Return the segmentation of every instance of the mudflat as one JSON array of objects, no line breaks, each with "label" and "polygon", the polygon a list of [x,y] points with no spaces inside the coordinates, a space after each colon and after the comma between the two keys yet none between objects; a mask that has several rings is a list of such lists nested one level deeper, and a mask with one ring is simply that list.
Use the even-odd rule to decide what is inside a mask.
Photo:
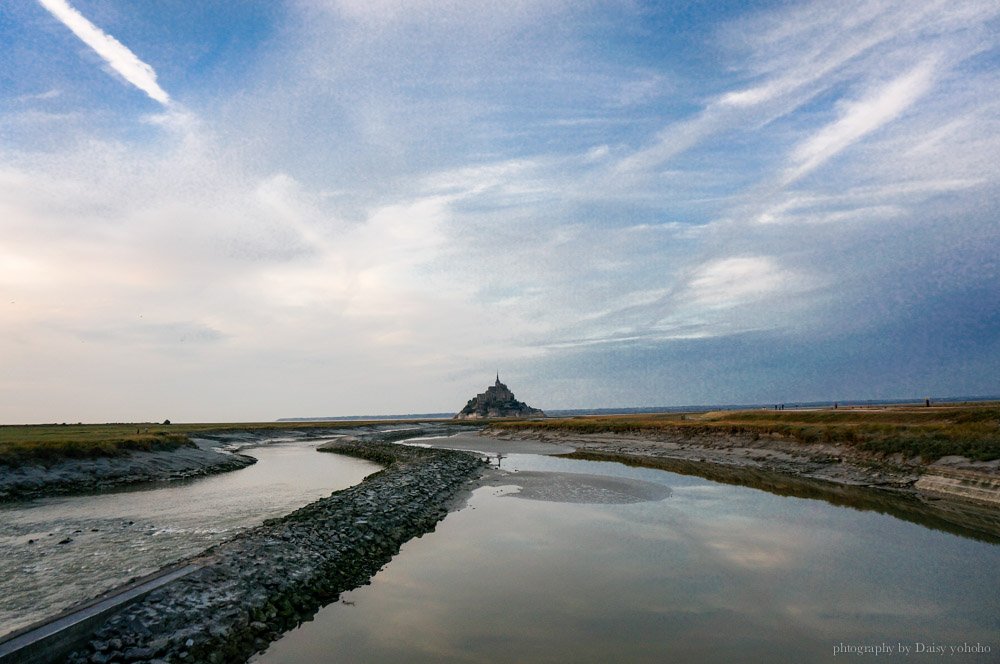
[{"label": "mudflat", "polygon": [[[599,417],[492,423],[481,435],[492,442],[466,448],[512,453],[533,445],[556,454],[569,446],[571,458],[618,462],[705,477],[716,481],[751,486],[782,495],[813,497],[862,509],[873,509],[932,526],[1000,542],[1000,454],[994,454],[1000,410],[994,403],[963,408],[915,409],[898,408],[869,411],[753,412]],[[926,456],[884,451],[897,448],[924,449]]]},{"label": "mudflat", "polygon": [[710,413],[592,417],[493,423],[483,434],[521,446],[527,443],[570,446],[578,453],[646,458],[666,458],[744,468],[760,469],[839,484],[863,486],[964,499],[1000,506],[1000,405],[991,403],[937,408],[897,407],[893,408],[785,411],[739,411]]}]

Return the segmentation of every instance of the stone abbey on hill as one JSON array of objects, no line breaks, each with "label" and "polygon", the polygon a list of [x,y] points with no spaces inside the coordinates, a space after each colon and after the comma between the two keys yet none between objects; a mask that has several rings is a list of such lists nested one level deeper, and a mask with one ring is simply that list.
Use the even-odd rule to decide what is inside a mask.
[{"label": "stone abbey on hill", "polygon": [[544,411],[530,407],[523,402],[517,401],[510,389],[502,383],[497,374],[496,383],[469,401],[461,411],[455,415],[453,419],[466,419],[516,417],[545,417]]}]

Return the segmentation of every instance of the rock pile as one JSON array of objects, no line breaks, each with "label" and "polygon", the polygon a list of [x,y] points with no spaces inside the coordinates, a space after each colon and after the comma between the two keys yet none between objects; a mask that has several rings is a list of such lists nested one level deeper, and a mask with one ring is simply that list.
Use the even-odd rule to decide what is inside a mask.
[{"label": "rock pile", "polygon": [[324,445],[324,449],[385,464],[386,468],[353,487],[335,493],[280,519],[275,519],[206,551],[197,561],[204,567],[154,592],[111,618],[96,632],[87,649],[73,654],[68,661],[77,664],[111,662],[242,662],[344,592],[364,584],[412,538],[431,531],[447,513],[449,504],[485,467],[477,456],[455,451],[426,449],[381,443],[340,440]]}]

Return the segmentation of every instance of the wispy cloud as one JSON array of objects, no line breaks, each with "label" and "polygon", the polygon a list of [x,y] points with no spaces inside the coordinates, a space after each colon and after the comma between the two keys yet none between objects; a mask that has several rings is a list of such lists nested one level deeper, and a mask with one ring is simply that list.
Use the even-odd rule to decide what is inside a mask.
[{"label": "wispy cloud", "polygon": [[[778,389],[796,379],[824,399],[837,384],[853,396],[867,396],[872,373],[848,346],[876,349],[885,367],[912,365],[905,352],[886,347],[884,330],[891,321],[908,351],[958,347],[953,322],[994,343],[997,273],[1000,113],[995,0],[844,0],[840,3],[798,0],[753,13],[719,11],[727,25],[699,25],[714,40],[671,51],[671,37],[643,17],[680,11],[668,3],[467,2],[325,0],[276,3],[284,36],[213,61],[229,87],[192,65],[172,94],[198,100],[199,115],[188,114],[158,86],[154,70],[62,0],[38,0],[106,61],[107,69],[165,105],[136,117],[135,105],[123,104],[110,131],[108,107],[79,87],[74,68],[53,58],[10,89],[25,102],[0,107],[10,132],[0,132],[0,291],[9,292],[0,343],[16,349],[15,366],[0,378],[0,419],[49,418],[52,389],[68,374],[103,376],[90,416],[134,418],[138,391],[158,414],[168,402],[189,417],[245,417],[439,409],[466,399],[469,377],[497,366],[519,368],[525,384],[552,386],[551,406],[639,402],[676,403],[801,398],[807,393]],[[980,378],[968,385],[995,384],[996,351],[962,358]],[[68,381],[59,402],[88,418]],[[148,391],[130,389],[137,371],[160,379]],[[174,52],[205,35],[169,34]],[[893,397],[901,369],[879,383]],[[596,24],[614,37],[593,48]],[[235,2],[215,19],[243,16]],[[608,50],[627,43],[629,58]]]},{"label": "wispy cloud", "polygon": [[722,259],[710,263],[699,268],[690,283],[691,294],[696,302],[713,307],[731,306],[738,303],[762,299],[785,288],[787,283],[792,280],[792,276],[780,269],[771,258],[760,256],[746,256]]},{"label": "wispy cloud", "polygon": [[144,92],[152,99],[166,106],[171,104],[170,96],[158,85],[156,73],[151,66],[139,59],[134,53],[112,36],[106,33],[92,23],[65,0],[38,0],[39,3],[101,57],[111,69],[131,84]]},{"label": "wispy cloud", "polygon": [[53,88],[44,92],[32,94],[27,94],[17,97],[17,101],[21,102],[36,101],[44,101],[54,99],[58,97],[62,94],[61,90]]},{"label": "wispy cloud", "polygon": [[[847,109],[842,123],[820,139],[833,145],[852,134],[867,134],[865,112],[873,112],[881,125],[925,93],[939,71],[975,56],[992,41],[979,33],[1000,13],[996,3],[976,0],[960,3],[930,2],[918,3],[884,0],[880,2],[854,2],[849,8],[846,4],[809,3],[785,12],[763,13],[756,21],[739,20],[722,33],[722,39],[745,46],[743,69],[749,82],[709,99],[698,113],[667,125],[648,143],[620,160],[618,171],[650,170],[704,142],[725,132],[763,127],[798,110],[821,95],[849,84],[877,88],[875,82],[918,62],[915,68]],[[926,55],[929,47],[948,54],[941,62]]]},{"label": "wispy cloud", "polygon": [[900,76],[858,101],[845,103],[840,117],[797,146],[792,155],[793,164],[785,174],[784,184],[789,184],[816,168],[860,139],[897,117],[930,89],[937,61],[932,58],[921,63],[908,72]]}]

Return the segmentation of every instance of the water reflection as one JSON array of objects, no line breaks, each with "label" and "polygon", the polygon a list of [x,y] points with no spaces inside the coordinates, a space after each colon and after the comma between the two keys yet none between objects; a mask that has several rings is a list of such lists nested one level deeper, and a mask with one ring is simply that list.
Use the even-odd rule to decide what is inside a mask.
[{"label": "water reflection", "polygon": [[349,593],[276,643],[255,662],[300,664],[329,661],[376,662],[643,662],[833,662],[836,643],[920,642],[992,644],[992,655],[963,655],[959,662],[996,661],[1000,606],[994,582],[1000,572],[1000,547],[931,530],[872,511],[845,510],[825,502],[791,498],[659,470],[512,454],[503,465],[513,471],[598,474],[655,483],[673,489],[669,499],[625,504],[583,504],[507,499],[504,485],[478,488],[466,508],[447,517],[434,533],[410,542],[369,586]]},{"label": "water reflection", "polygon": [[187,556],[194,555],[238,531],[288,513],[335,490],[354,485],[380,467],[358,459],[314,452],[317,440],[270,445],[243,451],[259,459],[257,464],[237,471],[188,481],[146,486],[141,490],[44,499],[0,507],[0,636],[66,607]]},{"label": "water reflection", "polygon": [[599,454],[579,451],[561,456],[566,458],[617,462],[628,466],[660,469],[674,473],[704,478],[721,483],[749,487],[766,491],[775,495],[822,500],[834,505],[866,511],[875,511],[919,524],[926,527],[992,543],[1000,543],[1000,513],[997,509],[974,504],[952,501],[922,500],[908,496],[865,487],[839,485],[749,468],[736,468],[677,459],[650,457],[646,458],[609,454]]}]

